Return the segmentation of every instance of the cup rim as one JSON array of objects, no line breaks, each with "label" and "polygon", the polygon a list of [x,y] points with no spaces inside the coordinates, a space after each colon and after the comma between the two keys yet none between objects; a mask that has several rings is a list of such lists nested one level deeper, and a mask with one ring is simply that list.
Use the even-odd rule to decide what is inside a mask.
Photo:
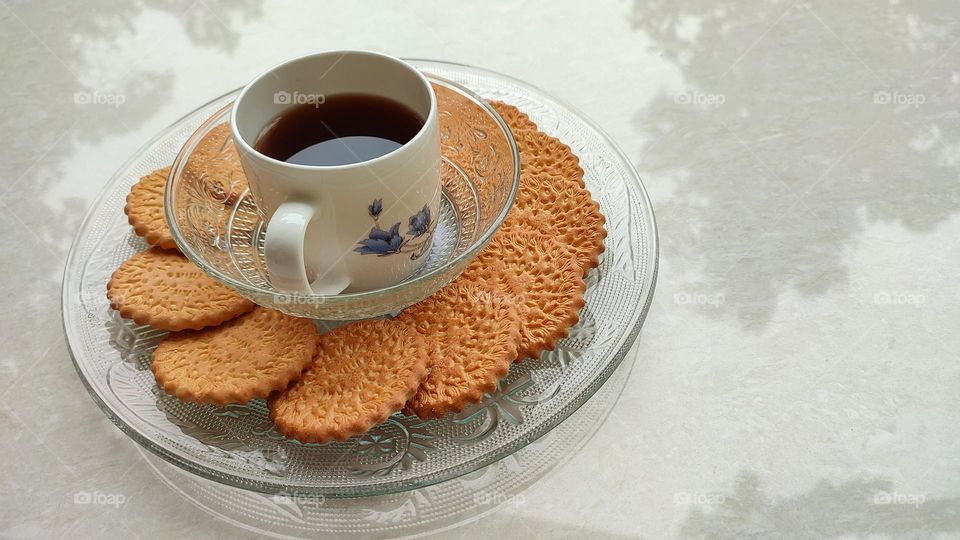
[{"label": "cup rim", "polygon": [[[436,96],[429,81],[419,69],[401,59],[387,54],[369,50],[357,49],[345,49],[306,54],[276,65],[262,72],[243,87],[234,102],[230,115],[230,131],[235,143],[241,146],[245,152],[272,165],[298,170],[311,171],[343,171],[369,166],[392,157],[408,148],[419,144],[419,140],[425,137],[430,123],[437,120],[437,103]],[[401,66],[414,75],[424,87],[429,100],[429,111],[419,131],[409,140],[394,150],[371,159],[342,165],[305,165],[278,160],[260,152],[241,135],[237,126],[237,104],[242,102],[247,93],[255,84],[272,75],[275,71],[292,64],[319,57],[340,55],[341,59],[347,55],[375,57]]]},{"label": "cup rim", "polygon": [[[209,131],[211,123],[222,121],[224,109],[232,108],[235,100],[228,103],[215,112],[195,129],[181,148],[171,167],[164,196],[164,211],[176,244],[183,254],[206,273],[223,283],[244,294],[292,297],[308,302],[331,303],[347,303],[365,298],[380,296],[427,280],[442,273],[463,260],[472,260],[481,249],[486,246],[502,225],[514,202],[519,188],[520,176],[520,159],[515,137],[503,118],[487,101],[465,86],[435,74],[420,73],[429,81],[438,82],[462,94],[487,112],[504,134],[514,161],[513,180],[505,203],[487,230],[457,257],[432,270],[396,284],[377,289],[332,295],[289,293],[268,289],[233,279],[207,264],[183,238],[177,226],[173,210],[173,193],[171,181],[182,172],[189,156],[187,149],[192,153],[200,139],[198,134],[202,131]],[[228,96],[239,89],[228,93],[221,97]],[[232,121],[232,113],[227,117]]]}]

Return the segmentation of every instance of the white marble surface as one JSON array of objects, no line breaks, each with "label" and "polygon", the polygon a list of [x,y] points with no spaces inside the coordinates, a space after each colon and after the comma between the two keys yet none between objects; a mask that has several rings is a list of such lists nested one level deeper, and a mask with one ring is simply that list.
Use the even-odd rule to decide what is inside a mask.
[{"label": "white marble surface", "polygon": [[[0,222],[3,226],[0,295],[0,535],[7,537],[248,537],[253,533],[211,517],[159,481],[138,450],[94,405],[75,374],[63,340],[59,310],[61,272],[73,233],[96,193],[119,165],[154,133],[203,102],[243,83],[265,68],[292,56],[330,48],[369,48],[409,57],[431,57],[474,64],[517,76],[554,93],[591,116],[621,145],[643,176],[657,211],[662,241],[659,285],[628,384],[613,414],[575,458],[532,487],[523,499],[444,537],[472,537],[481,532],[504,537],[960,537],[960,346],[958,288],[960,253],[960,5],[955,1],[763,1],[499,2],[495,3],[383,2],[269,3],[259,0],[33,2],[0,0],[0,118],[5,136],[0,152]],[[127,501],[117,507],[73,504],[79,491],[123,494]]]}]

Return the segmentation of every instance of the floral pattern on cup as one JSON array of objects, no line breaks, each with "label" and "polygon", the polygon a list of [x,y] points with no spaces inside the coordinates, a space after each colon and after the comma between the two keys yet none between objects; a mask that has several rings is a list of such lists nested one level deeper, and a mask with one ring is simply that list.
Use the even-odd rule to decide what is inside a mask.
[{"label": "floral pattern on cup", "polygon": [[401,222],[397,222],[388,229],[380,227],[379,218],[383,208],[382,198],[377,198],[368,207],[368,213],[374,223],[367,237],[360,241],[354,251],[363,255],[374,254],[380,256],[385,256],[400,253],[411,253],[411,260],[415,260],[422,256],[428,251],[430,235],[436,224],[427,205],[409,218],[406,235],[400,234]]}]

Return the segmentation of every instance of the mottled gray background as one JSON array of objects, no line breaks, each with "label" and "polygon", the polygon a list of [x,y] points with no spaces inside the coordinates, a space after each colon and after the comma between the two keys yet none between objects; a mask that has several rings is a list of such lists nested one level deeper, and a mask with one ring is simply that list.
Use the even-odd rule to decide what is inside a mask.
[{"label": "mottled gray background", "polygon": [[[74,372],[63,340],[58,303],[62,268],[73,234],[94,196],[118,166],[156,132],[210,98],[241,85],[272,64],[305,53],[337,48],[369,48],[403,56],[437,58],[488,67],[539,85],[586,112],[620,144],[641,173],[656,207],[662,241],[659,285],[627,388],[607,422],[575,458],[528,491],[521,502],[444,536],[471,537],[483,531],[502,537],[960,537],[960,391],[958,278],[960,218],[960,5],[955,0],[897,1],[642,0],[611,2],[342,2],[269,4],[263,1],[168,0],[56,2],[0,0],[0,119],[5,137],[0,147],[0,276],[0,535],[12,537],[161,536],[244,537],[250,533],[211,518],[159,481],[136,447],[93,405]],[[117,507],[73,504],[74,493],[97,491],[126,497]]]}]

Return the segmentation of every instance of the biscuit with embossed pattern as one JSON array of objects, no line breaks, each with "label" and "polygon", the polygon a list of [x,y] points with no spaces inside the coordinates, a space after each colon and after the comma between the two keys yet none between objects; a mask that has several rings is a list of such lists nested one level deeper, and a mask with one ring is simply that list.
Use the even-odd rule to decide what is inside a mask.
[{"label": "biscuit with embossed pattern", "polygon": [[589,191],[578,184],[564,181],[561,177],[545,173],[526,173],[521,176],[520,185],[514,205],[500,229],[504,231],[520,230],[535,230],[560,241],[575,255],[582,270],[587,272],[599,264],[599,256],[604,250],[604,240],[606,236],[605,219],[600,210],[599,204],[593,200]]},{"label": "biscuit with embossed pattern", "polygon": [[514,134],[523,130],[537,130],[538,126],[530,119],[528,115],[516,107],[501,101],[491,100],[489,103],[503,119]]},{"label": "biscuit with embossed pattern", "polygon": [[147,243],[168,249],[178,249],[167,224],[164,209],[164,194],[170,167],[164,167],[144,176],[136,183],[132,187],[126,198],[124,213],[128,216],[128,221],[137,235],[143,237]]},{"label": "biscuit with embossed pattern", "polygon": [[414,394],[427,373],[427,364],[430,348],[421,335],[408,325],[392,320],[365,320],[346,325],[321,336],[313,363],[296,382],[284,391],[271,397],[268,402],[271,418],[279,432],[290,438],[306,442],[342,441],[367,431],[401,409]]},{"label": "biscuit with embossed pattern", "polygon": [[521,164],[521,172],[525,174],[545,173],[558,176],[569,182],[584,186],[583,177],[584,173],[580,165],[579,159],[573,152],[570,147],[558,139],[538,130],[523,130],[515,133]]},{"label": "biscuit with embossed pattern", "polygon": [[310,365],[316,348],[317,332],[312,320],[294,317],[274,310],[260,307],[218,326],[196,331],[192,330],[172,333],[162,340],[154,352],[151,367],[158,385],[165,391],[185,401],[216,404],[245,403],[253,399],[268,397],[272,392],[284,389]]},{"label": "biscuit with embossed pattern", "polygon": [[531,230],[503,231],[498,233],[455,282],[467,281],[484,283],[518,299],[521,319],[520,340],[518,360],[528,357],[537,359],[543,351],[554,349],[558,340],[567,336],[569,327],[579,321],[579,311],[584,305],[585,284],[582,271],[575,256],[561,242]]},{"label": "biscuit with embossed pattern", "polygon": [[438,418],[461,411],[468,405],[481,402],[484,394],[495,390],[500,379],[506,376],[510,365],[517,356],[520,337],[520,318],[515,298],[492,288],[468,282],[457,282],[447,286],[431,296],[407,308],[396,319],[410,325],[428,340],[439,344],[438,354],[432,357],[428,375],[407,404],[407,410],[423,419]]},{"label": "biscuit with embossed pattern", "polygon": [[122,317],[165,330],[177,331],[217,325],[253,309],[255,304],[208,276],[179,252],[160,249],[156,247],[134,255],[115,270],[107,285],[107,296],[113,308],[118,310]]}]

